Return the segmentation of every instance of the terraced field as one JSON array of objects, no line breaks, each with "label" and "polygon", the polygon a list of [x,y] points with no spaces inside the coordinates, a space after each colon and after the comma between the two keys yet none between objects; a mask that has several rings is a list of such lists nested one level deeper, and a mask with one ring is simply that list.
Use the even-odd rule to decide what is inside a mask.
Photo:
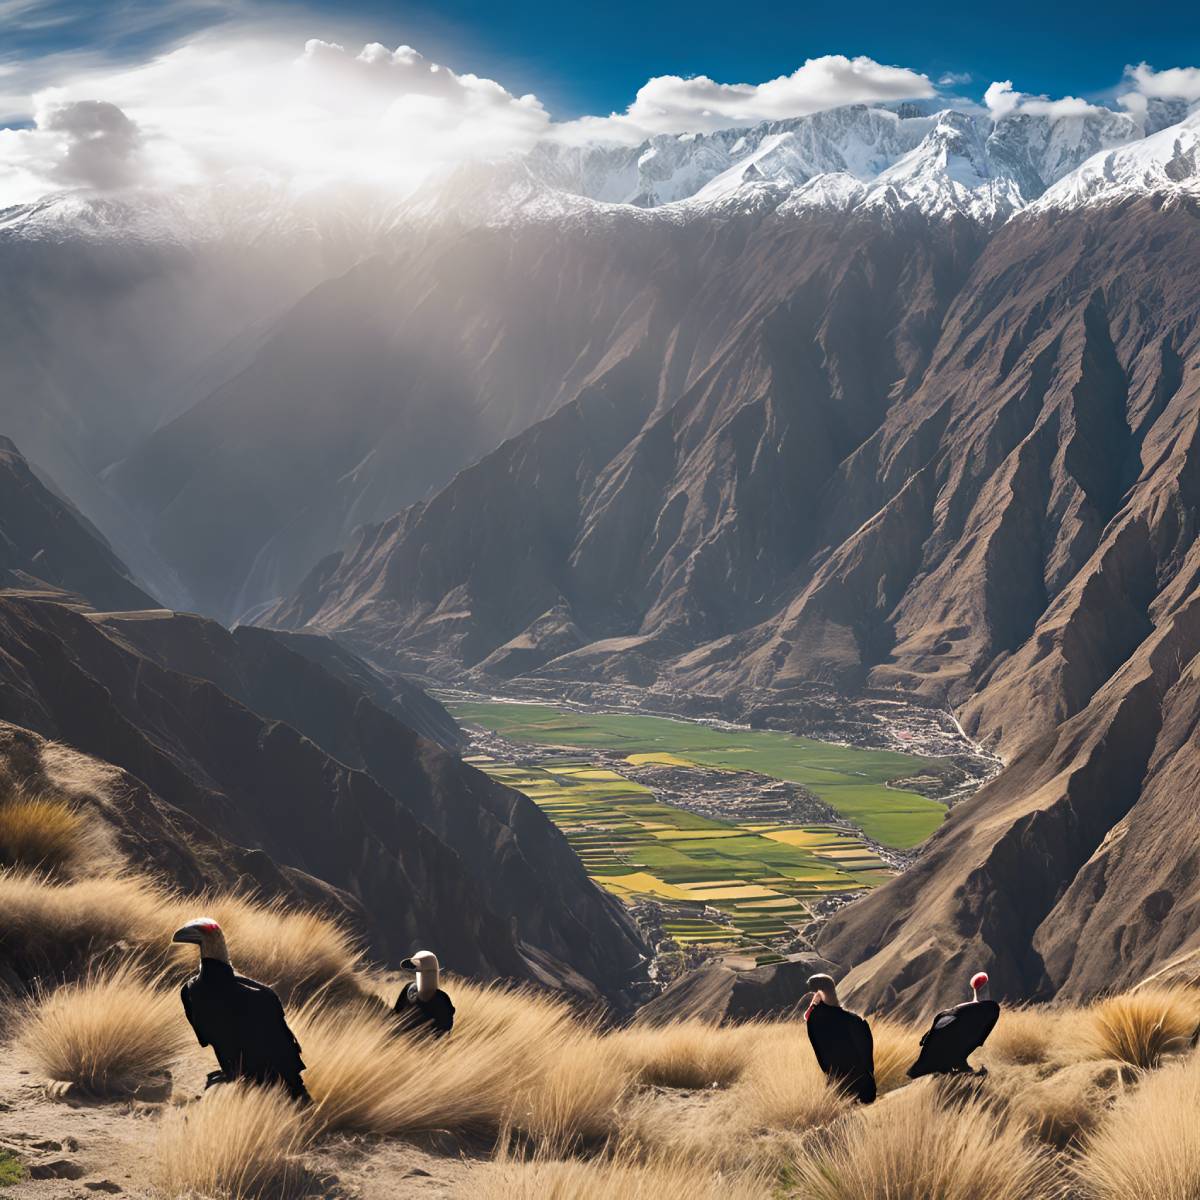
[{"label": "terraced field", "polygon": [[496,702],[459,702],[448,706],[457,719],[485,727],[513,741],[573,749],[598,748],[620,752],[634,762],[662,762],[673,765],[693,765],[732,771],[744,770],[802,785],[880,844],[906,850],[923,841],[943,822],[946,806],[914,792],[887,786],[890,781],[939,770],[936,760],[901,753],[835,745],[773,731],[717,728],[699,723],[623,713],[584,713],[535,704]]},{"label": "terraced field", "polygon": [[[888,876],[890,870],[862,840],[846,830],[825,826],[740,825],[708,818],[656,801],[651,791],[617,773],[576,758],[549,759],[537,767],[509,765],[478,754],[467,759],[494,778],[527,794],[561,828],[592,878],[626,901],[649,895],[668,902],[673,914],[666,924],[667,932],[680,942],[728,943],[769,952],[770,942],[788,935],[811,918],[810,903],[825,894],[872,886]],[[716,909],[730,919],[728,925],[704,917],[706,908]]]}]

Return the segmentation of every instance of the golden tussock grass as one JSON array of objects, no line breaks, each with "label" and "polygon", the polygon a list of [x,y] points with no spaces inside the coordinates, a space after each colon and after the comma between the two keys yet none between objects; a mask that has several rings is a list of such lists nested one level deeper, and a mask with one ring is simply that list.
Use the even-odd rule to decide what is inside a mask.
[{"label": "golden tussock grass", "polygon": [[624,1055],[610,1041],[586,1030],[561,1039],[525,1089],[517,1093],[508,1117],[514,1127],[529,1135],[538,1145],[560,1154],[611,1137],[619,1127],[622,1106],[633,1089],[633,1074]]},{"label": "golden tussock grass", "polygon": [[854,1102],[838,1089],[831,1086],[817,1063],[801,1022],[786,1022],[758,1027],[749,1026],[752,1050],[743,1074],[730,1090],[722,1118],[731,1127],[800,1131],[829,1123],[849,1110]]},{"label": "golden tussock grass", "polygon": [[1059,1150],[1076,1147],[1098,1126],[1108,1103],[1125,1089],[1125,1075],[1136,1078],[1134,1069],[1124,1064],[1113,1062],[1080,1062],[1068,1065],[1041,1078],[1027,1068],[997,1068],[988,1079],[991,1090],[1005,1099],[1012,1118],[1024,1122],[1039,1140]]},{"label": "golden tussock grass", "polygon": [[1200,1062],[1192,1057],[1149,1075],[1117,1103],[1097,1130],[1085,1143],[1073,1171],[1088,1200],[1126,1200],[1130,1197],[1147,1197],[1156,1200],[1193,1200],[1200,1192]]},{"label": "golden tussock grass", "polygon": [[232,957],[239,970],[277,989],[285,1002],[323,987],[350,994],[357,992],[361,955],[350,934],[329,918],[307,910],[291,910],[234,896],[184,899],[135,874],[60,881],[26,870],[0,870],[0,909],[6,916],[0,927],[0,947],[36,974],[65,974],[78,967],[94,954],[121,946],[156,966],[170,966],[179,979],[197,968],[194,947],[170,945],[171,933],[188,919],[201,914],[215,915],[225,929]]},{"label": "golden tussock grass", "polygon": [[49,1079],[74,1083],[96,1096],[127,1094],[169,1066],[191,1041],[191,1031],[184,1018],[177,991],[163,991],[133,967],[122,966],[106,974],[95,975],[27,1002],[19,1041]]},{"label": "golden tussock grass", "polygon": [[1045,1063],[1060,1046],[1061,1025],[1058,1010],[1041,1007],[1002,1008],[1000,1019],[988,1039],[983,1052],[989,1063],[1028,1065]]},{"label": "golden tussock grass", "polygon": [[155,1191],[166,1200],[184,1197],[257,1198],[264,1200],[296,1200],[310,1194],[303,1156],[306,1139],[303,1114],[281,1090],[224,1085],[207,1092],[199,1102],[170,1112],[161,1121],[156,1148]]},{"label": "golden tussock grass", "polygon": [[909,1083],[907,1072],[918,1056],[921,1031],[899,1021],[885,1017],[875,1016],[870,1021],[874,1045],[874,1060],[877,1089],[880,1096]]},{"label": "golden tussock grass", "polygon": [[[242,897],[217,895],[184,900],[174,899],[159,923],[158,935],[166,945],[174,929],[198,915],[214,916],[225,933],[232,962],[237,970],[275,989],[284,1003],[321,989],[352,995],[359,990],[356,976],[362,965],[362,955],[350,933],[329,917],[308,909],[290,909],[278,903],[263,904]],[[175,946],[175,959],[189,971],[196,969],[196,952],[193,946]]]},{"label": "golden tussock grass", "polygon": [[1053,1181],[1049,1154],[1030,1143],[1021,1124],[1005,1122],[1001,1115],[974,1099],[944,1101],[936,1087],[924,1082],[874,1105],[840,1125],[830,1140],[799,1157],[789,1172],[789,1180],[806,1200],[896,1200],[919,1197],[940,1200],[1044,1200]]},{"label": "golden tussock grass", "polygon": [[1084,1014],[1082,1045],[1093,1058],[1117,1059],[1140,1068],[1157,1067],[1165,1055],[1185,1049],[1200,1021],[1200,1007],[1196,992],[1180,986],[1154,986],[1106,998],[1091,1006]]},{"label": "golden tussock grass", "polygon": [[532,991],[477,986],[458,981],[449,984],[458,1010],[453,1034],[443,1040],[421,1035],[398,1035],[389,1015],[374,1003],[340,1005],[318,996],[290,1017],[309,1065],[305,1078],[314,1102],[312,1120],[317,1129],[396,1136],[444,1128],[461,1134],[494,1135],[505,1128],[527,1134],[540,1144],[569,1147],[609,1136],[615,1127],[618,1110],[631,1085],[632,1073],[614,1045],[574,1018],[564,1003]]},{"label": "golden tussock grass", "polygon": [[611,1159],[567,1160],[502,1161],[471,1173],[468,1192],[480,1200],[676,1200],[768,1200],[774,1193],[768,1171],[731,1171],[687,1157],[641,1162],[619,1157]]},{"label": "golden tussock grass", "polygon": [[8,870],[0,872],[0,909],[5,915],[0,927],[0,947],[13,958],[32,967],[31,974],[55,974],[69,969],[92,953],[118,945],[143,947],[159,940],[164,893],[145,880],[134,876],[87,878],[60,883],[29,871]]},{"label": "golden tussock grass", "polygon": [[60,872],[72,866],[84,855],[86,822],[76,806],[65,800],[46,795],[30,794],[20,789],[13,789],[0,803],[0,867],[22,867],[48,872]]},{"label": "golden tussock grass", "polygon": [[752,1051],[753,1027],[719,1027],[696,1020],[690,1020],[671,1025],[628,1029],[614,1035],[614,1040],[642,1084],[690,1089],[727,1086],[739,1077],[747,1065]]}]

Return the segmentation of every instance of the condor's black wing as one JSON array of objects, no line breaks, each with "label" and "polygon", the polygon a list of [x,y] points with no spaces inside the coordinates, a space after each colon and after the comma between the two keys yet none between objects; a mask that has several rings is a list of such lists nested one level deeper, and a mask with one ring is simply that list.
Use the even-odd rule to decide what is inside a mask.
[{"label": "condor's black wing", "polygon": [[997,1023],[1000,1013],[1000,1004],[989,1000],[969,1002],[937,1014],[930,1028],[922,1039],[920,1055],[908,1072],[910,1079],[930,1074],[966,1072],[972,1070],[967,1060],[969,1055],[982,1046]]},{"label": "condor's black wing", "polygon": [[873,1040],[868,1023],[859,1016],[843,1009],[819,1003],[810,1013],[807,1022],[808,1036],[818,1062],[825,1074],[866,1104],[875,1100],[876,1090],[873,1069]]},{"label": "condor's black wing", "polygon": [[254,981],[238,976],[236,1003],[240,1014],[239,1029],[240,1054],[247,1074],[258,1075],[265,1071],[286,1078],[297,1076],[305,1069],[299,1042],[287,1024],[281,1002],[273,990]]}]

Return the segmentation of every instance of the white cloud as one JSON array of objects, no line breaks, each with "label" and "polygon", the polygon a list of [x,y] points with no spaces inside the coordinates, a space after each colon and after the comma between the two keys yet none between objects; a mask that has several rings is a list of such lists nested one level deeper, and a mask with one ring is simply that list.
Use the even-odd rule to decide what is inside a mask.
[{"label": "white cloud", "polygon": [[808,60],[793,73],[758,84],[724,84],[702,75],[688,78],[672,75],[651,78],[639,91],[627,111],[604,118],[586,117],[558,128],[559,135],[567,138],[600,137],[635,142],[655,133],[703,132],[744,124],[799,116],[845,104],[932,97],[937,90],[927,76],[902,67],[884,65],[866,57],[849,58],[843,55],[830,55]]},{"label": "white cloud", "polygon": [[49,167],[50,172],[68,184],[104,190],[125,186],[136,179],[138,153],[142,142],[139,128],[119,107],[105,101],[83,100],[52,107],[38,116],[37,127],[48,134],[62,136],[61,151]]},{"label": "white cloud", "polygon": [[1071,96],[1055,99],[1042,95],[1032,95],[1014,90],[1012,82],[1007,80],[991,82],[984,95],[984,102],[993,120],[998,121],[1013,113],[1022,113],[1053,118],[1084,116],[1092,112],[1104,111],[1103,107],[1094,105],[1080,98]]},{"label": "white cloud", "polygon": [[[142,64],[119,68],[83,55],[34,64],[22,76],[43,84],[25,108],[35,114],[32,128],[0,130],[0,204],[19,202],[65,186],[115,188],[135,184],[173,187],[247,173],[301,189],[346,182],[406,189],[438,165],[523,151],[549,133],[568,138],[596,136],[635,141],[657,132],[684,133],[794,116],[849,103],[933,96],[937,91],[926,75],[866,59],[832,55],[810,60],[793,73],[759,84],[723,84],[706,77],[659,76],[646,82],[624,114],[554,125],[536,96],[512,94],[498,82],[431,63],[409,45],[391,49],[372,42],[358,52],[315,38],[303,44],[243,29],[207,32]],[[3,97],[11,107],[17,98],[10,91]]]},{"label": "white cloud", "polygon": [[966,71],[958,72],[948,71],[942,74],[937,81],[938,88],[949,88],[962,86],[971,82],[973,78],[972,72]]},{"label": "white cloud", "polygon": [[139,66],[117,70],[87,64],[33,98],[34,128],[0,130],[0,204],[18,202],[66,185],[108,189],[136,183],[171,186],[248,173],[302,189],[340,183],[407,188],[435,166],[477,156],[498,156],[527,148],[550,127],[549,116],[535,96],[514,96],[496,82],[432,64],[408,46],[391,50],[373,43],[356,54],[335,44],[312,39],[298,55],[296,44],[270,39],[205,35]]},{"label": "white cloud", "polygon": [[[1190,103],[1200,100],[1200,68],[1192,67],[1173,68],[1157,71],[1147,63],[1143,62],[1135,66],[1125,66],[1125,79],[1133,85],[1133,94],[1148,98],[1169,99],[1181,99]],[[1124,104],[1130,92],[1119,98]]]}]

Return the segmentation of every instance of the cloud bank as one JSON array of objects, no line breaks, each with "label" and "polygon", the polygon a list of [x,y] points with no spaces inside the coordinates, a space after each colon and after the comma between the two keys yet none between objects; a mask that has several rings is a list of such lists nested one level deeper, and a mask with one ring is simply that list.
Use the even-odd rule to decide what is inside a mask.
[{"label": "cloud bank", "polygon": [[[706,76],[663,75],[647,80],[623,112],[556,123],[535,95],[516,95],[497,81],[435,64],[407,45],[391,49],[373,42],[356,51],[332,42],[226,29],[206,32],[137,66],[122,68],[70,57],[31,74],[54,81],[30,97],[20,126],[0,130],[0,206],[27,201],[61,189],[165,188],[250,179],[304,191],[337,184],[407,190],[436,168],[470,159],[497,158],[526,151],[540,139],[600,139],[633,145],[655,134],[688,134],[797,116],[850,103],[932,98],[970,78],[950,72],[934,83],[923,73],[860,56],[827,55],[809,60],[791,73],[759,83],[723,83]],[[1200,68],[1156,69],[1144,63],[1128,67],[1116,100],[1134,114],[1154,99],[1200,101]],[[995,121],[1018,112],[1055,118],[1083,115],[1097,106],[1077,97],[1053,98],[1021,92],[1008,80],[992,82],[982,99]],[[946,104],[973,106],[957,96]]]},{"label": "cloud bank", "polygon": [[927,76],[902,67],[884,65],[866,57],[849,58],[843,55],[828,55],[808,60],[793,73],[758,84],[721,84],[704,75],[688,78],[673,75],[651,78],[639,91],[627,111],[604,118],[588,117],[559,128],[558,133],[566,137],[607,137],[635,143],[654,133],[693,133],[798,116],[846,104],[933,97],[937,90]]}]

